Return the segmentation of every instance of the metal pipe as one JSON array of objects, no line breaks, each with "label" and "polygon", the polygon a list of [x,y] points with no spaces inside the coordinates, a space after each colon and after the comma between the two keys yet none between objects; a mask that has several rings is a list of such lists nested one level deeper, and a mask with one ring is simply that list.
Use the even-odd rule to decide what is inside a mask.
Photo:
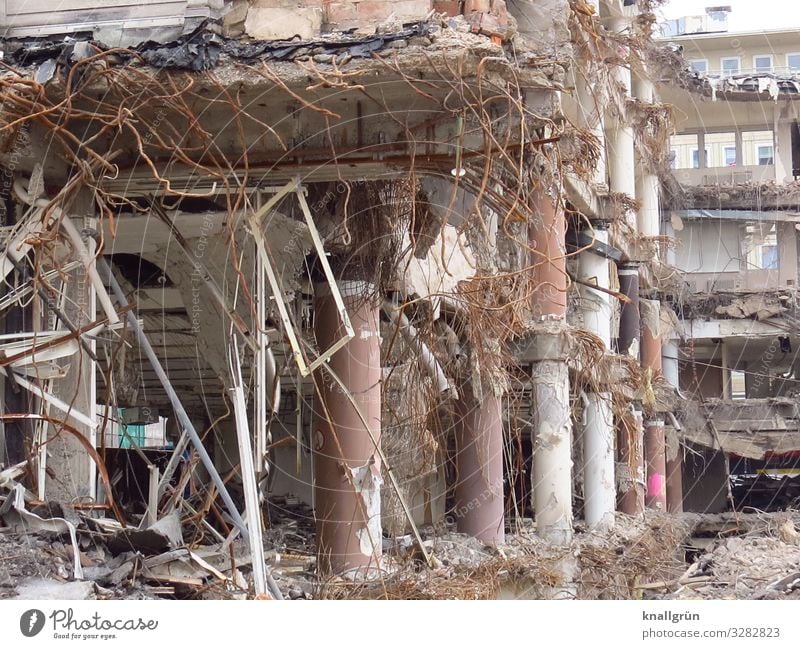
[{"label": "metal pipe", "polygon": [[[105,313],[110,325],[119,323],[120,319],[112,304],[111,299],[96,269],[95,256],[86,247],[80,234],[69,216],[58,208],[53,211],[62,213],[61,226],[75,247],[79,257],[85,267],[96,293],[96,297]],[[49,204],[45,200],[45,205]]]},{"label": "metal pipe", "polygon": [[502,399],[493,392],[492,387],[488,387],[490,393],[477,400],[469,388],[465,386],[459,391],[461,398],[454,403],[457,420],[455,428],[456,450],[455,460],[457,473],[455,488],[457,531],[468,534],[489,545],[503,544],[505,540],[504,500],[503,483],[503,450]]},{"label": "metal pipe", "polygon": [[388,300],[384,300],[382,308],[393,324],[399,331],[406,343],[415,351],[424,370],[433,381],[439,393],[443,394],[451,390],[451,384],[438,361],[425,343],[419,339],[418,332],[398,306]]},{"label": "metal pipe", "polygon": [[[368,282],[343,280],[338,282],[338,289],[356,334],[340,349],[332,354],[328,363],[333,373],[342,379],[341,387],[320,370],[315,382],[319,403],[314,409],[312,429],[313,433],[315,513],[317,524],[318,568],[321,572],[363,577],[372,569],[378,569],[382,549],[380,489],[381,481],[381,458],[378,452],[381,430],[381,377],[379,311],[380,301],[374,297],[375,287]],[[316,284],[315,289],[315,331],[319,349],[326,349],[346,336],[339,308],[328,284]],[[340,393],[343,389],[353,397],[353,404]]]},{"label": "metal pipe", "polygon": [[257,477],[254,463],[241,370],[236,334],[231,331],[228,353],[228,361],[231,378],[230,397],[233,404],[245,504],[245,514],[247,518],[248,542],[251,551],[254,585],[256,597],[267,595],[266,571],[257,484]]}]

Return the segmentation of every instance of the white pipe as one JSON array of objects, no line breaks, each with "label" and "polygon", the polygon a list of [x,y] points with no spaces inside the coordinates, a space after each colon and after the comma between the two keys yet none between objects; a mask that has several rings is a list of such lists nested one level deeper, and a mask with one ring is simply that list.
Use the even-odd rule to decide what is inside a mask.
[{"label": "white pipe", "polygon": [[81,261],[84,265],[91,281],[98,300],[107,318],[110,325],[119,323],[120,319],[114,308],[106,289],[95,267],[95,259],[94,255],[90,253],[83,241],[79,232],[68,215],[64,214],[61,223],[62,227],[73,244],[75,246]]},{"label": "white pipe", "polygon": [[438,361],[424,342],[420,340],[416,330],[405,315],[391,302],[387,300],[383,302],[383,309],[393,324],[399,331],[408,345],[416,352],[423,367],[426,372],[434,382],[440,395],[453,389],[451,384]]},{"label": "white pipe", "polygon": [[16,383],[28,390],[35,395],[51,405],[75,421],[91,430],[96,424],[92,419],[75,408],[64,402],[48,392],[43,391],[39,387],[23,378],[18,374],[12,371],[11,374]]},{"label": "white pipe", "polygon": [[267,578],[264,554],[256,473],[253,460],[253,450],[251,446],[247,414],[236,335],[232,332],[228,352],[232,386],[229,390],[234,409],[238,445],[239,449],[241,474],[245,501],[245,513],[250,550],[251,554],[255,592],[257,596],[267,595]]},{"label": "white pipe", "polygon": [[[67,214],[62,211],[58,206],[52,210],[52,218],[61,219],[61,225],[76,249],[80,260],[84,265],[106,316],[110,325],[119,323],[120,319],[115,309],[103,283],[96,269],[94,255],[88,250],[76,228]],[[49,200],[42,198],[36,198],[30,195],[19,179],[13,183],[13,189],[17,195],[24,203],[45,209],[51,205]]]}]

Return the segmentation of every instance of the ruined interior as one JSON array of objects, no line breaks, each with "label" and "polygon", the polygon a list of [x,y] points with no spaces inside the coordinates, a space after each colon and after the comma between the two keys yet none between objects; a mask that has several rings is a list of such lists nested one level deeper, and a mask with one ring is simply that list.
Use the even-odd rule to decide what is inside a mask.
[{"label": "ruined interior", "polygon": [[[224,599],[537,598],[546,599],[797,598],[800,561],[800,501],[797,336],[796,74],[769,83],[714,80],[691,68],[682,47],[656,29],[657,0],[430,0],[282,3],[276,0],[81,1],[51,12],[46,2],[4,2],[0,113],[1,219],[0,597]],[[734,581],[739,559],[766,546],[763,573]],[[710,172],[717,155],[740,165]]]}]

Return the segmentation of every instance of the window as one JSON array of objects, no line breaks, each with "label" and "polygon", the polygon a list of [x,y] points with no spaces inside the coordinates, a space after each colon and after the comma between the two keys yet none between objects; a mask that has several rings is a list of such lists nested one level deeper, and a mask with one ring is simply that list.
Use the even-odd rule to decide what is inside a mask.
[{"label": "window", "polygon": [[707,152],[705,168],[725,168],[736,164],[737,158],[737,150],[736,146],[737,138],[735,132],[706,132],[704,138]]},{"label": "window", "polygon": [[737,400],[746,399],[745,373],[746,372],[732,369],[731,372],[731,395],[732,399]]},{"label": "window", "polygon": [[760,143],[757,146],[757,163],[759,166],[774,165],[774,152],[772,144]]},{"label": "window", "polygon": [[710,150],[706,146],[705,153],[705,164],[703,165],[700,159],[699,150],[696,148],[692,149],[692,168],[697,169],[701,168],[701,166],[708,167],[710,164],[711,158],[711,154]]},{"label": "window", "polygon": [[690,61],[690,66],[693,71],[702,74],[706,74],[708,70],[708,63],[706,59],[698,59]]},{"label": "window", "polygon": [[754,68],[756,73],[771,73],[773,70],[773,59],[772,55],[757,55],[753,57],[753,62]]},{"label": "window", "polygon": [[774,156],[775,152],[774,143],[774,135],[772,130],[765,130],[763,131],[743,131],[741,135],[742,139],[742,164],[746,166],[761,166],[774,164]]},{"label": "window", "polygon": [[761,222],[748,222],[743,227],[741,243],[745,270],[760,269],[775,270],[779,269],[779,254],[777,236],[777,229],[775,223]]},{"label": "window", "polygon": [[672,156],[671,164],[673,169],[680,170],[698,168],[699,160],[693,161],[693,152],[697,151],[699,147],[698,143],[699,139],[697,133],[675,134],[670,139],[669,145]]},{"label": "window", "polygon": [[794,53],[792,54],[787,54],[787,67],[790,72],[795,73],[800,72],[800,53]]},{"label": "window", "polygon": [[733,76],[739,74],[740,70],[740,57],[728,57],[721,59],[722,71],[722,76],[727,77]]}]

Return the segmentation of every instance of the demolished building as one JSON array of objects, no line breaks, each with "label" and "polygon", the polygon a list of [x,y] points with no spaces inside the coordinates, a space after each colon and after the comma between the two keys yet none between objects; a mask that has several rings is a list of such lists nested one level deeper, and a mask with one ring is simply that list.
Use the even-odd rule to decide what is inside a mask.
[{"label": "demolished building", "polygon": [[[554,0],[304,2],[292,7],[268,0],[101,3],[85,1],[51,14],[43,2],[6,3],[0,111],[3,175],[3,380],[1,516],[9,528],[56,533],[78,553],[92,537],[91,574],[149,580],[152,596],[235,591],[268,598],[306,596],[293,573],[324,586],[318,596],[347,596],[395,573],[406,559],[418,570],[443,571],[443,535],[459,534],[479,547],[556,553],[534,584],[536,597],[601,596],[581,583],[581,571],[601,571],[606,560],[627,571],[602,596],[641,597],[640,583],[666,580],[679,567],[683,520],[657,517],[683,511],[686,442],[731,451],[707,437],[702,403],[688,400],[680,366],[696,325],[673,307],[679,297],[670,242],[691,219],[669,201],[670,88],[685,94],[688,86],[659,84],[664,57],[652,40],[654,2]],[[718,306],[766,316],[746,321],[759,326],[789,311],[785,299],[756,308],[744,298]],[[631,549],[617,553],[592,547],[585,530]],[[563,549],[589,543],[574,562]],[[72,559],[73,579],[86,578],[79,559]],[[766,452],[789,450],[767,441]]]},{"label": "demolished building", "polygon": [[[663,100],[674,107],[674,134],[670,140],[671,170],[665,173],[663,204],[664,231],[677,241],[668,261],[679,273],[665,295],[674,312],[668,367],[689,400],[684,417],[680,417],[684,438],[698,453],[692,455],[685,488],[689,507],[702,511],[722,511],[732,504],[750,505],[752,492],[762,490],[761,507],[792,506],[796,501],[789,487],[794,480],[800,439],[795,421],[796,393],[797,210],[795,197],[798,160],[797,86],[800,69],[795,30],[728,33],[724,20],[703,33],[668,34],[662,38],[674,54],[682,56],[689,68],[678,80],[667,73],[661,91]],[[739,495],[728,486],[728,473],[738,476],[733,482],[750,485]]]}]

